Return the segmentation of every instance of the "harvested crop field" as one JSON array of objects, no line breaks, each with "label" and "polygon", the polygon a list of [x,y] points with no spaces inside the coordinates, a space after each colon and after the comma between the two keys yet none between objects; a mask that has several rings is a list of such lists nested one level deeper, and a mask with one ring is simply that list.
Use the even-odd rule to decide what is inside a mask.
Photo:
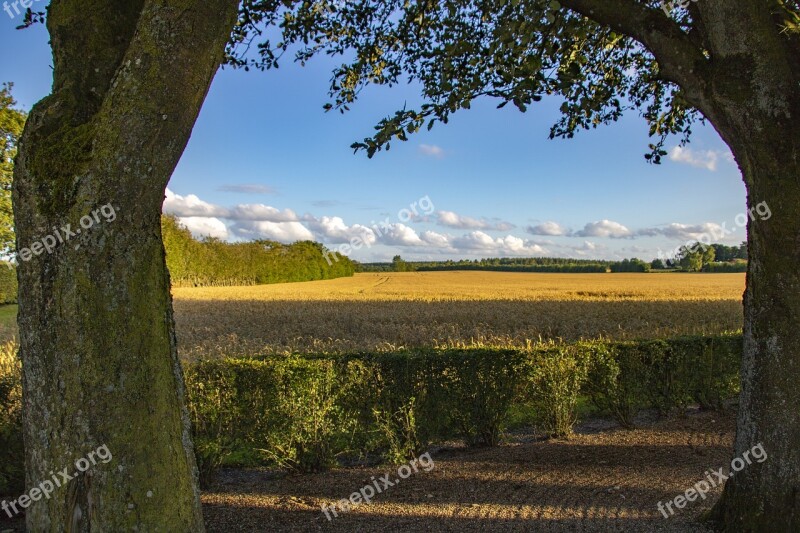
[{"label": "harvested crop field", "polygon": [[292,352],[340,352],[396,349],[400,347],[445,346],[478,346],[521,347],[541,339],[648,338],[695,334],[715,334],[742,329],[742,297],[745,281],[744,274],[552,274],[477,272],[420,272],[404,273],[358,274],[354,277],[315,282],[247,287],[173,288],[180,353],[186,358],[224,355],[228,356]]},{"label": "harvested crop field", "polygon": [[328,521],[320,508],[346,497],[387,473],[397,479],[395,468],[385,467],[341,469],[318,475],[278,478],[258,470],[224,470],[203,497],[204,511],[209,532],[246,531],[382,531],[405,532],[431,531],[476,532],[517,531],[644,531],[699,532],[708,530],[695,520],[717,500],[722,488],[715,488],[707,499],[694,501],[666,520],[656,507],[659,501],[667,502],[705,477],[705,471],[729,465],[735,422],[733,412],[719,413],[696,413],[677,419],[644,424],[637,430],[610,429],[598,432],[598,421],[585,425],[573,439],[541,441],[530,435],[516,435],[509,444],[490,449],[442,448],[432,454],[434,467],[427,472],[422,469],[379,494],[369,505],[361,505]]}]

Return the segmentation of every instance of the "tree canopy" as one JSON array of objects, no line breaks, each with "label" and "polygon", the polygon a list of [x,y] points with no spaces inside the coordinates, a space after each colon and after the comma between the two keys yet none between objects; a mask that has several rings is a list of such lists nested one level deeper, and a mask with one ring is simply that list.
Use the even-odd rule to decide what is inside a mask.
[{"label": "tree canopy", "polygon": [[11,193],[14,166],[13,162],[17,152],[17,145],[27,117],[25,113],[15,108],[16,103],[11,94],[14,85],[6,82],[0,89],[0,253],[7,254],[13,251],[15,247],[14,238],[14,229]]},{"label": "tree canopy", "polygon": [[[617,121],[625,111],[636,110],[646,119],[653,140],[645,157],[659,164],[667,137],[678,134],[682,143],[688,142],[694,122],[715,115],[705,88],[727,66],[712,59],[719,44],[704,30],[709,21],[696,3],[668,4],[654,0],[496,0],[438,1],[376,0],[334,1],[244,0],[239,21],[228,49],[227,62],[240,68],[276,69],[286,53],[294,53],[294,60],[304,63],[321,52],[344,60],[333,72],[328,110],[347,111],[366,84],[391,85],[407,82],[421,85],[424,102],[419,109],[403,109],[380,121],[373,136],[353,144],[354,150],[364,149],[370,157],[383,148],[389,149],[393,140],[406,140],[408,135],[438,122],[447,123],[451,113],[469,108],[473,99],[484,96],[500,99],[498,108],[512,103],[523,112],[547,95],[561,98],[561,119],[551,127],[550,137],[570,138],[578,131]],[[786,49],[787,66],[800,71],[800,3],[796,0],[769,0],[770,14]],[[270,27],[280,27],[277,39]]]}]

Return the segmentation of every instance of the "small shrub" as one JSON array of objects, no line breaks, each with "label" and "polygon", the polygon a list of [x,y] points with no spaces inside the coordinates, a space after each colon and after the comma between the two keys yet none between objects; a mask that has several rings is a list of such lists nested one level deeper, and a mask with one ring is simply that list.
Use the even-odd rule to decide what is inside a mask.
[{"label": "small shrub", "polygon": [[447,396],[453,404],[451,414],[455,428],[469,446],[496,446],[500,441],[509,419],[509,411],[517,395],[525,359],[523,353],[512,351],[501,351],[495,352],[480,350],[448,353],[448,369],[444,378]]},{"label": "small shrub", "polygon": [[3,455],[0,459],[0,493],[9,494],[21,493],[24,489],[25,476],[24,471],[25,464],[22,425],[22,405],[21,366],[17,354],[17,346],[13,343],[6,343],[0,346],[0,451]]},{"label": "small shrub", "polygon": [[324,470],[334,465],[336,453],[346,447],[346,437],[354,423],[353,418],[339,405],[339,398],[344,390],[343,382],[339,382],[334,362],[330,360],[304,360],[300,358],[292,358],[275,364],[278,372],[279,393],[274,408],[282,422],[272,435],[266,453],[273,458],[278,465],[302,472],[315,472]]},{"label": "small shrub", "polygon": [[0,261],[0,304],[10,304],[17,303],[18,284],[16,266],[10,263],[4,261]]},{"label": "small shrub", "polygon": [[612,415],[623,428],[634,428],[633,420],[639,410],[648,400],[647,390],[649,385],[649,370],[636,343],[603,343],[599,342],[584,346],[588,352],[588,374],[584,387],[584,391],[599,410]]},{"label": "small shrub", "polygon": [[529,361],[529,394],[535,410],[536,418],[545,432],[554,437],[569,437],[577,420],[576,410],[582,387],[587,378],[588,368],[585,353],[572,346],[555,346],[538,351],[534,351]]},{"label": "small shrub", "polygon": [[719,410],[723,408],[725,400],[736,396],[740,391],[740,369],[743,350],[742,338],[738,336],[721,336],[717,337],[694,339],[694,345],[690,349],[695,353],[702,353],[702,361],[695,361],[693,370],[692,390],[693,400],[705,409]]},{"label": "small shrub", "polygon": [[186,375],[190,391],[189,402],[197,442],[198,463],[211,468],[222,465],[243,466],[265,462],[288,469],[306,472],[322,470],[334,465],[336,453],[347,448],[347,440],[355,425],[354,418],[338,401],[346,390],[347,378],[338,374],[334,360],[289,357],[260,360],[231,360],[202,362]]},{"label": "small shrub", "polygon": [[407,461],[419,455],[441,431],[441,405],[437,414],[436,400],[431,398],[431,393],[435,394],[437,388],[432,382],[432,373],[428,366],[431,362],[426,355],[410,352],[402,352],[387,354],[378,354],[367,358],[374,366],[373,380],[371,389],[373,424],[371,432],[374,437],[372,444],[373,448],[384,451],[386,459],[394,463]]},{"label": "small shrub", "polygon": [[373,410],[375,430],[380,440],[385,446],[384,458],[394,464],[402,463],[418,456],[424,448],[418,435],[418,423],[415,408],[417,398],[411,397],[406,404],[401,406],[396,412],[391,412],[378,408]]}]

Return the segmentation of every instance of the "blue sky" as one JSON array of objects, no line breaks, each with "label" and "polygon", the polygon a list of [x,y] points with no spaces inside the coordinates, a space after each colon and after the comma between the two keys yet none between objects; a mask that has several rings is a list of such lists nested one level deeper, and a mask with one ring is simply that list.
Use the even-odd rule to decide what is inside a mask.
[{"label": "blue sky", "polygon": [[[383,261],[397,254],[411,260],[522,256],[548,256],[614,259],[633,256],[649,259],[708,233],[714,242],[737,244],[745,239],[745,230],[734,221],[745,209],[745,192],[739,172],[723,142],[711,128],[697,127],[692,144],[682,151],[669,143],[670,155],[660,167],[647,164],[643,157],[648,141],[646,123],[633,112],[617,124],[580,134],[573,140],[547,140],[549,126],[556,120],[558,102],[546,100],[523,115],[511,106],[498,111],[492,100],[481,100],[446,124],[416,135],[371,159],[351,151],[350,144],[369,135],[379,119],[419,100],[414,87],[372,88],[344,115],[323,112],[332,63],[319,57],[304,68],[284,61],[279,70],[265,73],[221,70],[214,81],[188,147],[170,183],[164,210],[177,215],[196,234],[210,234],[234,241],[261,238],[289,241],[312,238],[336,249],[355,238],[358,249],[349,254],[360,261]],[[13,28],[20,22],[0,11],[0,82],[14,81],[14,96],[25,111],[49,92],[52,72],[47,32],[41,26],[20,32]],[[418,216],[408,217],[415,202]]]}]

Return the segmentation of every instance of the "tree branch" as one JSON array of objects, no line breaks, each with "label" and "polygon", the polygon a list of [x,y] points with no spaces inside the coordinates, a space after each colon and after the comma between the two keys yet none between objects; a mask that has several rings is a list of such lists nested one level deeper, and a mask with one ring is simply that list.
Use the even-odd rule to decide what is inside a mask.
[{"label": "tree branch", "polygon": [[707,81],[706,72],[707,60],[701,48],[668,17],[659,10],[648,7],[634,0],[561,0],[562,5],[602,25],[606,26],[639,42],[653,54],[661,69],[664,78],[682,88],[689,101],[701,110],[704,106],[704,91]]}]

